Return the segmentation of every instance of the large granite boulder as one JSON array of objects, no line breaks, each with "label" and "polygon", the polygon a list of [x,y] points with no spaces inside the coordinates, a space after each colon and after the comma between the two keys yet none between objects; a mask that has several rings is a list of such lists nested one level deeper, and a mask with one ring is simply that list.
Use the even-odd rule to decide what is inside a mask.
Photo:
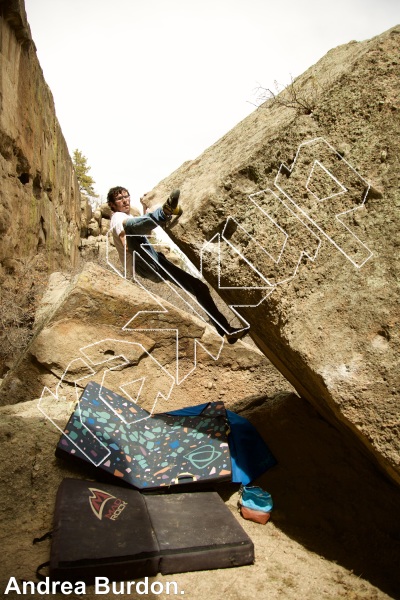
[{"label": "large granite boulder", "polygon": [[400,482],[399,282],[400,127],[398,91],[400,72],[400,27],[396,27],[366,42],[352,42],[331,51],[280,94],[273,96],[195,160],[188,162],[164,180],[146,198],[149,208],[161,203],[172,188],[180,187],[184,214],[170,229],[171,236],[228,304],[236,307],[256,344],[302,395],[327,418],[351,433],[394,480]]}]

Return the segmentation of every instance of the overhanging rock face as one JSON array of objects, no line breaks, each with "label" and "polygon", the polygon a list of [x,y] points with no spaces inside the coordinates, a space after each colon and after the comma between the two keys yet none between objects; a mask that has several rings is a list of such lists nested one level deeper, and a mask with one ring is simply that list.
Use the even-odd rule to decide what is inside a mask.
[{"label": "overhanging rock face", "polygon": [[[398,91],[400,72],[400,26],[366,42],[354,42],[331,51],[276,99],[265,103],[194,161],[190,161],[160,183],[149,196],[149,207],[161,203],[172,189],[179,186],[184,214],[170,229],[170,234],[218,292],[240,315],[255,342],[303,396],[309,399],[326,418],[345,427],[359,438],[390,476],[400,483],[399,304],[400,107]],[[295,95],[308,101],[309,111],[287,105]]]}]

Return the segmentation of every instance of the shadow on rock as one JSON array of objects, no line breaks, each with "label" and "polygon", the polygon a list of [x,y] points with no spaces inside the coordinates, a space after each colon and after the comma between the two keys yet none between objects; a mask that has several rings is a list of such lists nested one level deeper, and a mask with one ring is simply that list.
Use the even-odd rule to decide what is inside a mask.
[{"label": "shadow on rock", "polygon": [[274,501],[273,521],[277,527],[311,551],[317,553],[330,561],[338,563],[362,578],[366,579],[394,598],[400,598],[400,577],[398,568],[400,556],[400,490],[396,488],[347,436],[322,419],[310,404],[294,394],[283,393],[271,398],[265,397],[247,398],[231,408],[249,419],[263,436],[278,460],[278,464],[255,482],[271,493]]}]

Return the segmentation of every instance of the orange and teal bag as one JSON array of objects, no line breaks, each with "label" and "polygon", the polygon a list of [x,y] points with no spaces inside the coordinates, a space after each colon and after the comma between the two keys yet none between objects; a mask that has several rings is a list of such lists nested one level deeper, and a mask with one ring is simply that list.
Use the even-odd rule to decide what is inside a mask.
[{"label": "orange and teal bag", "polygon": [[240,512],[243,518],[262,524],[264,524],[269,520],[271,512],[273,508],[273,503],[271,495],[260,487],[247,485],[241,487],[239,491],[240,496],[239,503]]}]

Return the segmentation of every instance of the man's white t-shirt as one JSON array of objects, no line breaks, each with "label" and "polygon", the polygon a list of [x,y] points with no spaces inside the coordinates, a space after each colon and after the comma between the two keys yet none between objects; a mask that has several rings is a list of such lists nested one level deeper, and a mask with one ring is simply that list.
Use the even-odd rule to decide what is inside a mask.
[{"label": "man's white t-shirt", "polygon": [[122,212],[114,212],[111,218],[110,227],[112,231],[114,244],[117,250],[121,264],[123,267],[123,272],[124,276],[131,278],[133,274],[133,259],[132,255],[128,250],[126,245],[121,238],[120,235],[124,230],[122,223],[127,217],[132,216]]}]

